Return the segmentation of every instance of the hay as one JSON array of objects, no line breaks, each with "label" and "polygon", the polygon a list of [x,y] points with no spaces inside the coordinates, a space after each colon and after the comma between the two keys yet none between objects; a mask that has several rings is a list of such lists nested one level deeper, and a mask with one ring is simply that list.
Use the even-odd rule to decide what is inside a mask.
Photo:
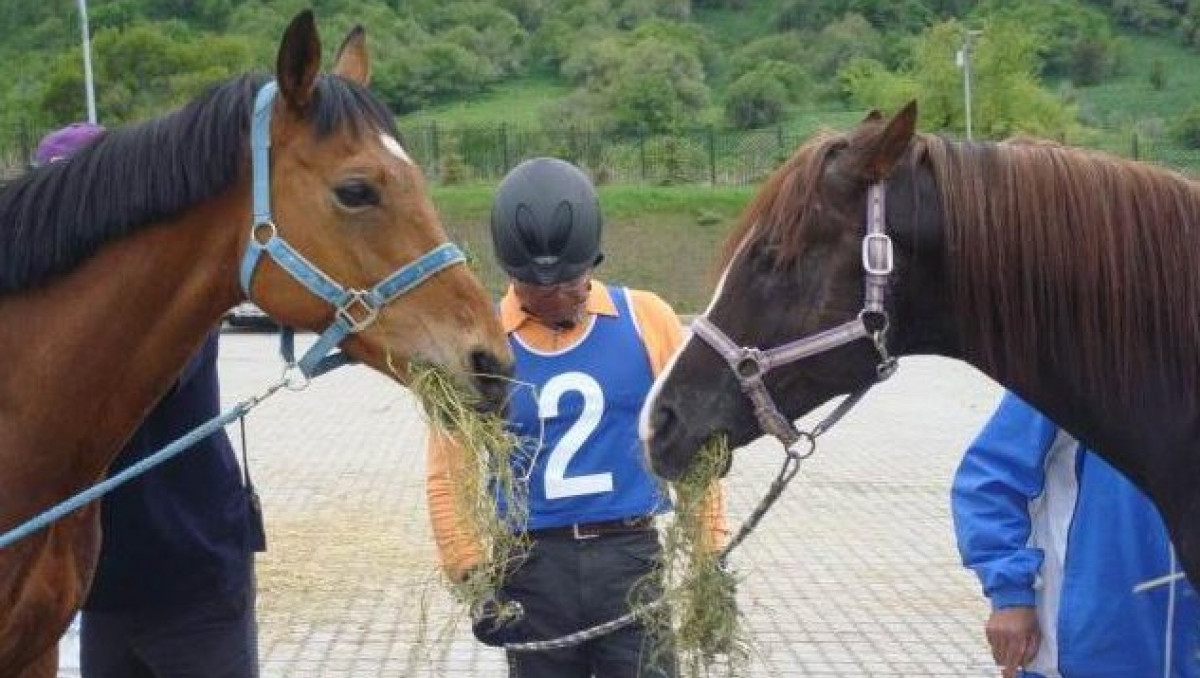
[{"label": "hay", "polygon": [[[482,546],[484,558],[463,580],[448,582],[453,595],[470,610],[477,610],[486,603],[494,600],[505,578],[527,554],[529,543],[524,528],[528,519],[528,504],[524,482],[513,474],[513,457],[524,449],[516,438],[506,430],[502,419],[494,414],[482,414],[477,409],[475,396],[461,388],[442,369],[413,363],[409,368],[410,389],[422,404],[432,434],[451,437],[462,451],[461,467],[457,478],[456,513]],[[519,615],[519,607],[510,605],[499,608],[496,624],[504,624]],[[503,514],[496,509],[498,500],[506,507]]]},{"label": "hay", "polygon": [[670,652],[668,643],[673,644],[681,676],[745,675],[748,668],[751,650],[736,602],[736,577],[725,568],[719,551],[713,545],[701,518],[705,498],[723,470],[727,468],[730,451],[725,439],[704,446],[698,454],[696,463],[683,477],[669,486],[674,505],[674,517],[663,530],[663,560],[660,571],[651,576],[661,576],[667,604],[652,609],[646,624],[652,630],[651,637],[660,638],[660,647],[650,649],[659,652]]},{"label": "hay", "polygon": [[[664,546],[662,568],[632,588],[631,595],[636,596],[661,582],[667,604],[650,607],[644,618],[653,645],[645,650],[652,653],[675,653],[681,676],[746,675],[751,649],[735,602],[736,578],[726,571],[700,520],[702,504],[711,487],[728,464],[729,448],[723,439],[702,449],[690,472],[669,487],[675,507],[674,517],[661,532]],[[484,560],[463,581],[448,582],[452,595],[470,611],[494,600],[505,578],[528,553],[529,541],[523,528],[529,518],[525,479],[515,476],[516,456],[538,448],[537,441],[521,441],[508,432],[499,416],[479,413],[473,395],[461,388],[442,369],[414,363],[408,368],[409,388],[421,403],[433,435],[451,436],[462,450],[462,467],[457,470],[456,513],[483,546]],[[501,608],[495,622],[501,625],[519,613],[512,608]],[[444,628],[435,644],[447,642]],[[648,601],[630,600],[632,609]],[[504,513],[497,511],[497,500],[506,506]]]}]

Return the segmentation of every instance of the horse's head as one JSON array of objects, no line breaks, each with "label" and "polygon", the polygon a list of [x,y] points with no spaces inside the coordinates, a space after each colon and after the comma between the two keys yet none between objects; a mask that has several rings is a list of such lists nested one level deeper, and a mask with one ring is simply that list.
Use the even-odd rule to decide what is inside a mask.
[{"label": "horse's head", "polygon": [[496,405],[503,399],[504,384],[485,375],[508,373],[512,357],[488,295],[447,239],[427,192],[422,173],[400,143],[389,111],[366,90],[370,67],[362,28],[353,30],[342,45],[332,74],[320,75],[321,47],[311,12],[303,12],[288,27],[278,53],[275,99],[261,97],[251,142],[257,148],[254,173],[269,164],[270,196],[265,215],[257,196],[250,248],[282,240],[308,267],[308,275],[285,270],[289,253],[263,248],[268,254],[243,266],[244,292],[278,322],[319,332],[340,321],[347,330],[334,338],[350,356],[407,384],[410,363],[437,364],[483,395],[485,404]]},{"label": "horse's head", "polygon": [[[725,269],[710,306],[693,327],[695,332],[657,383],[642,413],[642,435],[654,470],[671,479],[685,472],[695,452],[713,436],[725,435],[735,447],[766,433],[795,438],[792,421],[836,396],[860,390],[878,380],[881,369],[890,369],[892,354],[916,349],[926,331],[943,321],[928,293],[929,276],[940,276],[941,214],[931,173],[914,159],[915,102],[887,121],[875,112],[845,135],[824,134],[802,146],[764,185],[728,242]],[[917,253],[925,254],[920,266],[915,266]]]}]

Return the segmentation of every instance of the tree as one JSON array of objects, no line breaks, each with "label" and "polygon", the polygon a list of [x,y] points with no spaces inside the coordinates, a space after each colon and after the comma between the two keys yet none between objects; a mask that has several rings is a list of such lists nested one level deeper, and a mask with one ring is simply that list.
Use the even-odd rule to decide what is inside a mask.
[{"label": "tree", "polygon": [[1193,107],[1173,123],[1171,129],[1172,136],[1182,145],[1190,149],[1200,149],[1200,108]]},{"label": "tree", "polygon": [[609,34],[599,40],[590,42],[573,52],[560,67],[560,74],[573,84],[591,90],[603,90],[613,85],[625,58],[626,41],[616,34]]},{"label": "tree", "polygon": [[[852,57],[838,72],[837,79],[846,102],[860,108],[880,108],[894,111],[909,100],[919,97],[919,87],[910,75],[903,72],[892,72],[880,61],[865,57]],[[935,128],[944,127],[949,121],[945,119],[945,115],[940,119],[923,104],[921,110],[922,119],[926,126]]]},{"label": "tree", "polygon": [[695,118],[707,103],[709,94],[700,60],[696,54],[677,44],[645,39],[633,44],[612,85],[601,93],[604,101],[618,129],[628,131],[668,132],[677,130]]},{"label": "tree", "polygon": [[803,42],[807,47],[807,54],[803,63],[807,64],[808,70],[818,79],[832,79],[843,65],[856,56],[879,60],[883,60],[887,38],[859,14],[850,13],[837,20],[826,25],[815,38]]},{"label": "tree", "polygon": [[[1037,79],[1037,38],[1016,21],[997,19],[987,24],[981,37],[973,43],[972,60],[973,127],[982,137],[1001,138],[1017,132],[1060,137],[1076,126],[1073,108],[1042,88]],[[909,43],[910,58],[905,67],[894,72],[876,61],[855,58],[839,72],[839,77],[852,101],[862,106],[895,110],[915,96],[920,103],[923,126],[935,129],[965,129],[965,107],[961,72],[952,57],[963,44],[964,28],[954,20],[934,25]]]},{"label": "tree", "polygon": [[999,139],[1019,132],[1061,138],[1077,127],[1075,107],[1060,100],[1051,92],[1042,87],[1037,75],[1037,55],[1040,49],[1039,36],[1028,32],[1020,19],[990,21],[985,27],[985,32],[974,53],[974,112],[980,134]]},{"label": "tree", "polygon": [[844,4],[833,0],[790,0],[777,6],[772,18],[772,24],[776,31],[780,32],[797,31],[814,31],[818,30],[834,19],[838,12],[837,5]]},{"label": "tree", "polygon": [[787,91],[779,79],[769,72],[755,70],[744,74],[731,84],[728,89],[725,107],[726,120],[731,126],[742,129],[748,129],[770,125],[780,121],[789,99]]},{"label": "tree", "polygon": [[735,79],[753,70],[766,61],[800,64],[806,63],[809,57],[809,50],[807,44],[811,41],[810,37],[798,31],[788,31],[754,39],[734,52],[729,61],[731,77]]},{"label": "tree", "polygon": [[997,20],[1011,23],[1018,22],[1027,31],[1037,35],[1037,56],[1043,61],[1039,71],[1046,76],[1070,77],[1078,86],[1095,85],[1110,75],[1118,68],[1121,58],[1121,42],[1114,36],[1108,17],[1097,9],[1083,5],[1075,0],[988,0],[977,8],[973,15],[983,22]]}]

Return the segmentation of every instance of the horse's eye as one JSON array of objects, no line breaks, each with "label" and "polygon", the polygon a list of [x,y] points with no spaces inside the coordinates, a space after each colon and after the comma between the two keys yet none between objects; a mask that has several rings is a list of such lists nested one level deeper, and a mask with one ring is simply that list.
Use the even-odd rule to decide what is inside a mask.
[{"label": "horse's eye", "polygon": [[352,210],[378,205],[380,197],[378,191],[371,185],[362,179],[353,179],[345,182],[335,187],[334,192],[336,200],[342,207]]}]

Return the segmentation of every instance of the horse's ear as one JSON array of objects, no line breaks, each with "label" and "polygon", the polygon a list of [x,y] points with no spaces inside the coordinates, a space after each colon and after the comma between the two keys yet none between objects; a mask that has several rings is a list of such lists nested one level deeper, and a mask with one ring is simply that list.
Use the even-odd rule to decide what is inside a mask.
[{"label": "horse's ear", "polygon": [[860,173],[867,181],[878,182],[888,177],[904,155],[915,133],[917,116],[917,105],[914,99],[890,119],[879,133],[874,135],[867,141],[861,157]]},{"label": "horse's ear", "polygon": [[365,86],[369,84],[370,74],[370,66],[366,44],[365,30],[361,25],[357,25],[349,33],[337,51],[336,61],[333,72],[337,75]]},{"label": "horse's ear", "polygon": [[863,119],[862,123],[866,123],[881,120],[883,116],[880,111],[876,109],[872,109]]},{"label": "horse's ear", "polygon": [[285,32],[277,58],[276,77],[280,93],[292,110],[302,114],[307,111],[312,100],[316,78],[320,69],[321,46],[312,10],[305,10],[296,16],[291,22]]}]

